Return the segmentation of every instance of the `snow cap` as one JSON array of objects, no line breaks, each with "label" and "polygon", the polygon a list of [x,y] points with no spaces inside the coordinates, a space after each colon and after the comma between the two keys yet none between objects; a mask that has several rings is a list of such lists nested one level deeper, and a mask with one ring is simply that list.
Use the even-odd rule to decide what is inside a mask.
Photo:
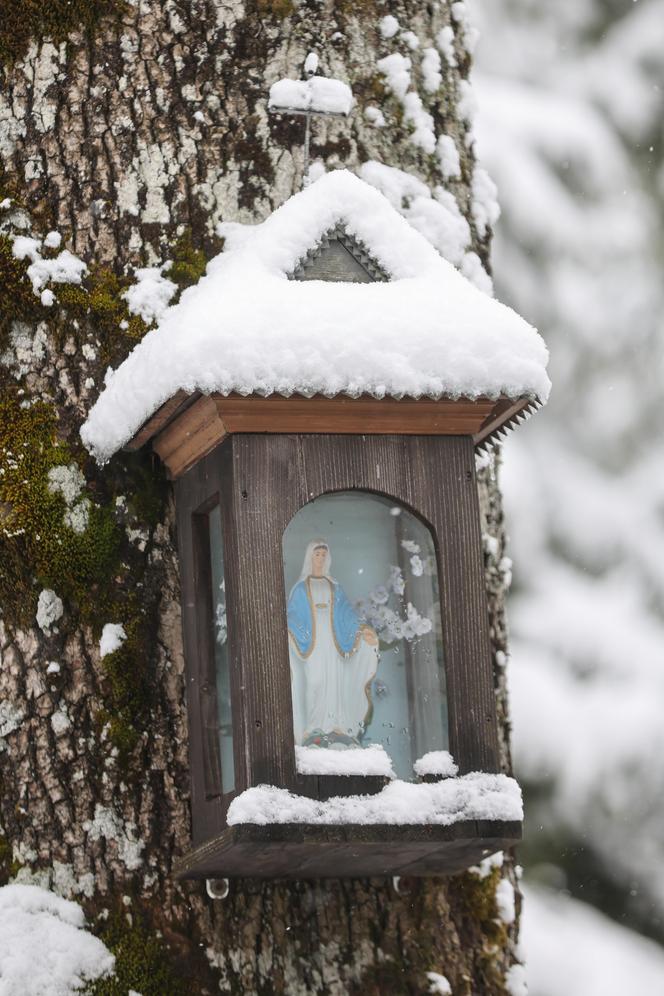
[{"label": "snow cap", "polygon": [[[344,169],[328,173],[291,198],[260,225],[221,224],[218,229],[225,239],[225,250],[209,262],[205,276],[162,315],[157,328],[150,331],[115,372],[107,373],[105,387],[80,431],[83,442],[100,463],[105,461],[136,434],[143,423],[178,391],[228,394],[358,396],[413,398],[527,396],[545,401],[551,388],[546,372],[547,350],[537,331],[510,309],[481,292],[464,277],[372,187]],[[356,241],[390,280],[365,283],[289,279],[300,263],[331,232],[340,228]]]},{"label": "snow cap", "polygon": [[[280,111],[286,113],[290,111],[308,111],[316,113],[348,115],[352,109],[354,101],[351,89],[347,84],[339,80],[320,76],[309,75],[307,80],[280,79],[270,87],[268,106],[270,111]],[[305,71],[307,71],[307,62],[311,57],[311,53],[305,62]]]}]

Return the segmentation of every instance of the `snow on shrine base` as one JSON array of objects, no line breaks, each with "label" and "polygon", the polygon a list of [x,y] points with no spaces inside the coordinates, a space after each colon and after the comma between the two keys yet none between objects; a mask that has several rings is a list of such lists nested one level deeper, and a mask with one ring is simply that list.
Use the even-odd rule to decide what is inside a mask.
[{"label": "snow on shrine base", "polygon": [[522,806],[520,789],[515,781],[505,776],[476,773],[434,784],[416,784],[394,781],[376,795],[336,796],[323,802],[266,785],[247,790],[234,800],[228,814],[230,826],[217,837],[197,847],[176,864],[175,872],[178,878],[231,877],[235,876],[289,878],[391,876],[395,875],[424,876],[452,874],[465,869],[491,853],[512,846],[521,839]]}]

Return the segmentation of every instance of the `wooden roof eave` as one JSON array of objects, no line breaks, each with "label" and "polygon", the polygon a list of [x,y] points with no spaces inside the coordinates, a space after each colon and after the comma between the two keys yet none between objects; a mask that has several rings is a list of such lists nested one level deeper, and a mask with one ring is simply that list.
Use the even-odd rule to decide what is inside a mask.
[{"label": "wooden roof eave", "polygon": [[179,391],[148,419],[126,446],[128,450],[137,450],[150,441],[173,478],[178,478],[230,434],[237,432],[254,433],[302,433],[445,435],[471,435],[474,445],[482,449],[494,442],[512,426],[528,417],[541,403],[529,396],[488,398],[389,398],[377,399],[368,395],[353,398],[343,395],[332,397],[291,395],[251,396],[190,393]]}]

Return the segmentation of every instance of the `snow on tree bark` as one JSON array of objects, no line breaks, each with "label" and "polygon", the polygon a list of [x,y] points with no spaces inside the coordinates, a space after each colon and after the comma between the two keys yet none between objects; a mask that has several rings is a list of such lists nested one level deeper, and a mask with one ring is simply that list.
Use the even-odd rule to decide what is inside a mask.
[{"label": "snow on tree bark", "polygon": [[[428,971],[444,972],[455,994],[502,994],[519,926],[500,922],[494,892],[502,874],[515,879],[510,861],[482,878],[470,873],[445,881],[350,881],[277,883],[238,880],[225,901],[210,901],[200,883],[176,885],[170,864],[189,844],[187,744],[178,579],[172,498],[153,459],[119,457],[100,472],[81,449],[77,430],[102,381],[105,367],[125,356],[146,326],[128,313],[122,297],[129,268],[176,260],[169,274],[181,287],[196,280],[220,220],[260,221],[302,183],[302,119],[267,117],[268,86],[281,76],[298,76],[307,52],[318,51],[323,72],[349,81],[358,104],[351,120],[314,123],[311,158],[356,169],[372,160],[396,167],[435,190],[449,217],[456,263],[487,285],[490,227],[478,205],[468,84],[471,38],[459,4],[343,2],[132,0],[107,17],[51,30],[58,43],[36,38],[5,67],[0,104],[0,258],[2,426],[0,456],[12,482],[0,484],[0,527],[2,531],[0,717],[0,884],[12,877],[39,882],[83,902],[98,931],[116,944],[120,978],[143,995],[181,991],[181,981],[198,993],[426,993]],[[500,497],[493,469],[480,471],[491,617],[504,766],[509,771],[509,729],[502,664],[506,650],[504,537]],[[43,237],[52,229],[90,268],[82,287],[54,284],[54,304],[41,303],[11,251],[8,231]],[[74,462],[84,472],[89,526],[78,536],[67,525],[64,497],[47,489],[48,470]],[[411,62],[405,103],[377,63],[396,51]],[[38,597],[46,589],[63,598],[64,612],[47,630],[36,625]],[[101,659],[98,640],[106,623],[123,624],[128,639]],[[442,86],[435,90],[431,53],[421,69],[421,53],[439,46]],[[122,956],[156,933],[142,963]],[[398,19],[399,33],[386,37],[378,27],[386,13]],[[447,137],[433,155],[427,131]],[[400,175],[406,217],[414,203]],[[16,452],[24,449],[29,472],[22,476]],[[170,964],[170,982],[164,983],[162,959]]]}]

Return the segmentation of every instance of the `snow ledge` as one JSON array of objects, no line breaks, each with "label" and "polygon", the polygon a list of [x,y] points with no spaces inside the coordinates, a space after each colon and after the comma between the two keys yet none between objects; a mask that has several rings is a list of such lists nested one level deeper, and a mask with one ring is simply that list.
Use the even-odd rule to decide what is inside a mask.
[{"label": "snow ledge", "polygon": [[265,785],[250,788],[235,798],[229,807],[227,820],[230,826],[243,824],[386,825],[445,825],[474,820],[511,822],[523,820],[522,794],[518,783],[506,775],[475,772],[460,777],[447,779],[441,782],[416,784],[395,779],[376,795],[340,796],[321,801],[297,795],[283,788]]},{"label": "snow ledge", "polygon": [[362,776],[381,776],[391,778],[395,777],[391,760],[382,745],[375,744],[364,748],[352,748],[340,750],[330,748],[295,746],[297,772],[303,774],[319,775]]}]

